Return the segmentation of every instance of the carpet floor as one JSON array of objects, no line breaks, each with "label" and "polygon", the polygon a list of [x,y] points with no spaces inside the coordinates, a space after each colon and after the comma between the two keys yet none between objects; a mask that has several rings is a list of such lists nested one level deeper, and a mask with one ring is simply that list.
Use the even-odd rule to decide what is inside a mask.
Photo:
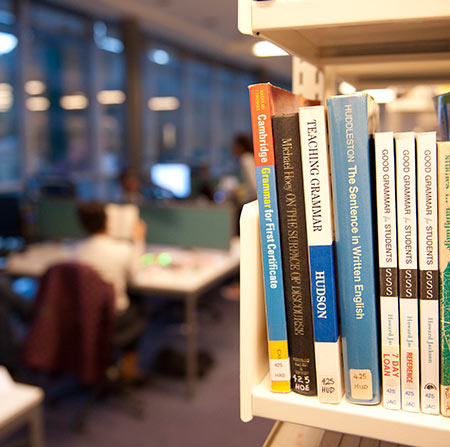
[{"label": "carpet floor", "polygon": [[[108,399],[95,405],[89,415],[86,428],[81,434],[71,429],[71,421],[77,404],[74,398],[64,400],[55,407],[46,405],[45,414],[47,447],[234,447],[261,447],[274,422],[258,418],[248,423],[242,423],[239,418],[239,302],[215,297],[213,304],[216,316],[201,310],[199,320],[200,331],[199,338],[199,348],[205,350],[213,356],[214,363],[210,370],[198,382],[195,396],[189,400],[185,395],[185,384],[183,379],[170,377],[166,375],[155,374],[148,383],[134,390],[134,394],[145,403],[145,417],[141,420],[134,419],[121,405],[119,401]],[[183,337],[180,335],[171,339],[180,349],[183,345]],[[141,351],[145,353],[145,341]]]}]

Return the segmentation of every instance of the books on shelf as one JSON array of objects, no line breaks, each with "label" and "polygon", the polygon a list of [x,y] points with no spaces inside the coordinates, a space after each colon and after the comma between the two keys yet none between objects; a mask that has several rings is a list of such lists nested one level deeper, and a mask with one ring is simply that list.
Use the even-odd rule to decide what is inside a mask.
[{"label": "books on shelf", "polygon": [[320,402],[329,403],[339,403],[343,394],[343,377],[341,336],[339,332],[334,238],[329,157],[327,139],[327,130],[324,106],[310,106],[299,108],[299,118],[303,175],[307,237],[309,248],[309,261],[314,323],[314,340],[318,397]]},{"label": "books on shelf", "polygon": [[376,178],[377,214],[379,273],[381,336],[381,354],[383,405],[390,409],[401,409],[400,354],[399,319],[398,284],[397,233],[396,189],[394,141],[393,132],[375,132],[374,139]]},{"label": "books on shelf", "polygon": [[400,321],[401,384],[402,390],[402,409],[411,412],[416,412],[420,411],[419,360],[419,336],[418,283],[417,213],[416,198],[416,160],[415,137],[414,132],[403,132],[394,134],[396,155],[397,207],[399,283]]},{"label": "books on shelf", "polygon": [[253,137],[258,199],[265,294],[271,379],[273,391],[284,392],[290,391],[291,372],[288,349],[288,339],[285,306],[285,296],[281,250],[278,202],[276,190],[276,179],[272,119],[273,115],[296,112],[299,106],[308,104],[307,100],[300,96],[274,86],[268,83],[262,83],[249,86],[252,131]]},{"label": "books on shelf", "polygon": [[437,141],[438,177],[438,202],[439,252],[440,304],[440,322],[441,326],[440,339],[440,377],[441,383],[440,388],[441,414],[445,416],[450,416],[450,141]]},{"label": "books on shelf", "polygon": [[[328,98],[328,130],[325,108],[269,84],[250,85],[253,138],[258,189],[259,220],[272,390],[314,395],[323,403],[339,403],[344,392],[347,400],[353,403],[373,405],[383,400],[384,408],[450,416],[450,230],[450,142],[436,142],[436,132],[377,132],[377,108],[368,95],[360,93]],[[330,138],[330,154],[326,137]]]},{"label": "books on shelf", "polygon": [[345,393],[348,400],[355,403],[376,404],[380,402],[380,364],[378,344],[378,299],[376,287],[376,257],[372,208],[373,208],[371,152],[369,145],[369,135],[376,130],[378,112],[376,103],[365,93],[330,97],[327,101],[333,188],[338,281],[345,380]]},{"label": "books on shelf", "polygon": [[288,335],[288,346],[291,363],[292,385],[293,391],[306,395],[317,395],[311,292],[308,257],[308,242],[306,236],[305,202],[303,187],[303,177],[300,148],[299,119],[298,112],[290,114],[274,115],[272,120],[273,128],[276,179],[278,200],[285,300]]},{"label": "books on shelf", "polygon": [[440,414],[439,393],[439,290],[438,265],[438,213],[437,190],[437,159],[436,132],[422,132],[416,134],[417,168],[417,195],[419,276],[420,348],[420,391],[421,412],[433,414]]}]

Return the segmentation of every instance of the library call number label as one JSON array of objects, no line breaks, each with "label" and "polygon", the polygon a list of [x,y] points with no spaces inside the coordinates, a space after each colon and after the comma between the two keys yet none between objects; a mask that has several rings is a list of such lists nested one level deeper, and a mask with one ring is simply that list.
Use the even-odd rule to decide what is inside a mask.
[{"label": "library call number label", "polygon": [[352,398],[356,399],[365,400],[369,400],[373,398],[372,383],[372,375],[370,370],[364,369],[350,369],[350,376],[351,394]]}]

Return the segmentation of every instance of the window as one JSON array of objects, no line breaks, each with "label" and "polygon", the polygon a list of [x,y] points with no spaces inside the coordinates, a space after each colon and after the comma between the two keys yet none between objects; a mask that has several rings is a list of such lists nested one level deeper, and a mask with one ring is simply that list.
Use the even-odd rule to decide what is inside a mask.
[{"label": "window", "polygon": [[37,172],[42,175],[67,175],[86,172],[93,169],[95,157],[89,138],[89,71],[91,63],[89,56],[89,22],[80,17],[71,15],[40,5],[33,5],[31,14],[33,37],[31,48],[32,57],[29,78],[24,86],[27,93],[26,106],[31,113],[30,120],[33,146],[29,151],[36,158]]},{"label": "window", "polygon": [[[77,191],[86,198],[107,197],[114,188],[114,181],[126,162],[126,64],[121,28],[118,24],[36,1],[20,3],[25,14],[16,20],[14,13],[15,0],[0,0],[0,191],[20,189],[23,179],[25,186],[41,184],[33,181],[56,177],[74,182]],[[150,39],[142,55],[142,114],[144,134],[143,161],[144,169],[157,162],[184,162],[195,168],[206,168],[215,177],[236,171],[236,164],[231,154],[232,139],[237,132],[250,132],[247,85],[254,80],[239,69],[226,68],[218,61],[200,59],[179,48]],[[18,31],[26,38],[18,48]],[[18,30],[16,21],[27,28]],[[26,171],[27,178],[21,178]]]},{"label": "window", "polygon": [[20,159],[18,138],[17,105],[17,86],[16,82],[18,59],[18,55],[17,46],[18,42],[15,32],[15,18],[13,14],[12,1],[1,0],[0,3],[0,190],[10,189],[20,178]]},{"label": "window", "polygon": [[182,161],[184,157],[183,146],[183,122],[182,117],[184,105],[184,88],[183,61],[173,50],[161,45],[154,44],[149,46],[144,56],[143,65],[144,102],[144,128],[147,154],[146,159],[148,165],[157,162]]},{"label": "window", "polygon": [[100,171],[103,177],[116,177],[124,165],[125,153],[125,118],[126,110],[125,103],[126,99],[125,88],[125,59],[123,51],[123,44],[119,27],[98,20],[93,26],[95,44],[98,49],[96,53],[98,72],[98,79],[95,98],[100,107],[99,120],[99,131]]},{"label": "window", "polygon": [[203,62],[191,61],[189,64],[189,93],[191,96],[191,107],[189,111],[192,117],[191,123],[192,127],[191,144],[189,158],[190,156],[190,163],[197,167],[210,161],[211,147],[212,149],[211,140],[212,125],[211,120],[213,95],[212,82],[212,67]]}]

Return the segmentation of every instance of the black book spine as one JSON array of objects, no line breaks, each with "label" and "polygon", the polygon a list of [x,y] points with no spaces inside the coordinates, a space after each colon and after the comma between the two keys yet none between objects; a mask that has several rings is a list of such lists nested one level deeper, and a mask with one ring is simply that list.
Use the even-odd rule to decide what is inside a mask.
[{"label": "black book spine", "polygon": [[273,132],[275,156],[276,183],[278,200],[284,286],[288,335],[288,343],[290,355],[293,391],[305,395],[316,395],[317,391],[315,366],[313,322],[309,265],[309,248],[308,248],[300,146],[299,123],[298,113],[293,114],[279,115],[273,116]]}]

